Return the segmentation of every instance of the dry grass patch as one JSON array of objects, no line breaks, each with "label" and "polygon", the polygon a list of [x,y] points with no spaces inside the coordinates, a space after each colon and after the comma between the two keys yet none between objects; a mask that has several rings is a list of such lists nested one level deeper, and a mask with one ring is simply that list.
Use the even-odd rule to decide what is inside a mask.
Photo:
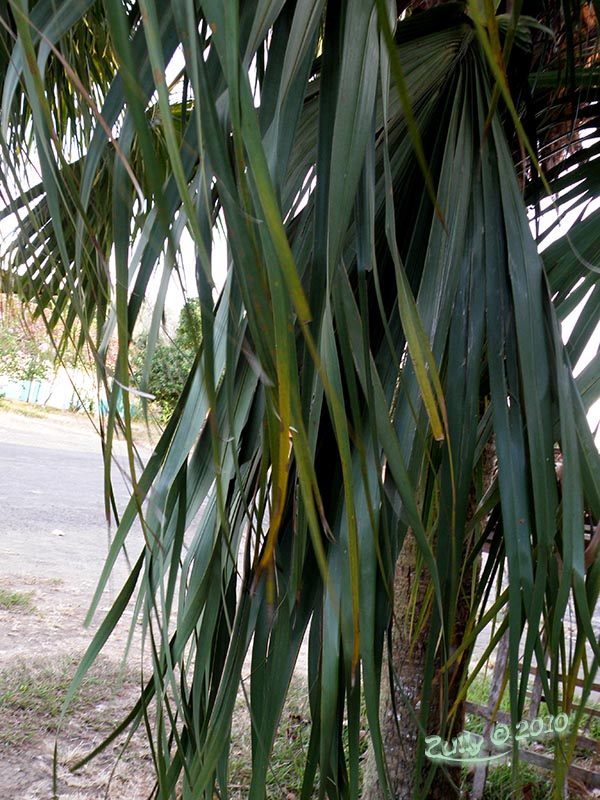
[{"label": "dry grass patch", "polygon": [[[37,736],[56,732],[67,691],[79,661],[77,656],[59,656],[53,663],[46,660],[18,660],[0,672],[0,713],[3,723],[0,733],[0,746],[19,746]],[[101,659],[94,666],[84,680],[66,714],[67,720],[77,716],[93,730],[110,730],[111,721],[117,722],[117,716],[105,713],[113,700],[122,714],[121,702],[116,702],[123,692],[129,694],[134,688],[137,692],[137,682],[131,673],[122,674],[121,670],[110,661]],[[106,704],[106,697],[113,698]]]}]

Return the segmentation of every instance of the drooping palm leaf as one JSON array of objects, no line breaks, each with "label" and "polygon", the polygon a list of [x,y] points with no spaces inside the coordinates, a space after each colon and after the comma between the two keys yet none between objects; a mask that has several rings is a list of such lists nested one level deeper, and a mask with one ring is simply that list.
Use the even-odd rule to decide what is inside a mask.
[{"label": "drooping palm leaf", "polygon": [[[184,226],[193,241],[204,337],[180,401],[121,518],[92,611],[136,517],[140,515],[147,545],[77,674],[75,686],[134,596],[153,669],[127,722],[149,727],[160,797],[171,796],[180,782],[184,798],[227,792],[227,760],[232,714],[246,656],[251,651],[250,705],[253,728],[252,798],[263,798],[269,755],[301,643],[308,629],[312,729],[302,796],[310,797],[318,768],[320,795],[359,797],[360,700],[363,695],[382,780],[386,777],[379,727],[379,688],[394,566],[406,535],[415,536],[433,591],[422,722],[434,685],[447,689],[447,670],[436,671],[454,651],[461,576],[484,542],[468,521],[484,443],[493,438],[499,464],[495,505],[490,516],[491,558],[471,606],[472,628],[494,576],[506,561],[510,580],[508,600],[512,722],[522,714],[529,667],[543,662],[540,628],[547,630],[551,675],[548,697],[555,697],[564,611],[572,588],[582,633],[597,650],[590,621],[599,577],[583,560],[583,507],[600,515],[599,465],[545,280],[564,302],[584,272],[560,245],[545,257],[547,280],[530,231],[484,48],[462,6],[450,4],[397,23],[395,46],[402,71],[403,104],[373,3],[193,3],[86,4],[67,14],[67,4],[39,1],[33,28],[20,16],[14,67],[4,82],[4,112],[27,105],[31,123],[5,125],[5,154],[16,154],[20,135],[33,133],[40,156],[43,192],[35,207],[22,192],[13,207],[27,211],[10,267],[29,266],[30,284],[13,284],[66,311],[69,300],[86,326],[96,312],[101,343],[117,329],[119,353],[111,401],[107,463],[120,394],[129,436],[128,347],[153,270],[191,256],[180,248]],[[113,82],[102,87],[102,125],[91,116],[79,161],[55,150],[63,134],[44,80],[52,79],[22,55],[60,42],[91,9],[104,24],[118,70]],[[229,249],[226,281],[215,301],[210,273],[211,233],[223,213]],[[179,54],[187,101],[170,96],[164,69]],[[436,209],[414,150],[417,130],[435,188]],[[558,443],[567,477],[559,494],[553,462]],[[598,380],[587,373],[586,400],[597,397]],[[581,226],[582,248],[595,246],[591,233]],[[114,248],[115,286],[105,269]],[[579,327],[583,338],[593,317]]]}]

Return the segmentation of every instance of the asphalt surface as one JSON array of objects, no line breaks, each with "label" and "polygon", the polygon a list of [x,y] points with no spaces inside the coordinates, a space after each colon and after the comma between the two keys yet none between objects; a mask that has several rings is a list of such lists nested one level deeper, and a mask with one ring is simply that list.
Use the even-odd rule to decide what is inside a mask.
[{"label": "asphalt surface", "polygon": [[[0,576],[28,575],[60,580],[87,591],[95,587],[105,561],[112,533],[106,521],[104,506],[103,463],[99,437],[86,418],[52,416],[45,418],[31,418],[0,410]],[[127,486],[117,473],[115,489],[121,508],[127,499]],[[136,555],[142,540],[139,531],[133,535],[132,556]],[[122,557],[115,579],[124,576],[128,567]]]}]

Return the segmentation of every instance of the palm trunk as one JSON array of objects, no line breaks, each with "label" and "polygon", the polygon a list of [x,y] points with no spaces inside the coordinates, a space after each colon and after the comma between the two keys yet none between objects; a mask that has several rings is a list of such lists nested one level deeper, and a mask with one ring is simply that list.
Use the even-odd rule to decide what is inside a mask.
[{"label": "palm trunk", "polygon": [[[382,683],[381,720],[382,738],[387,762],[390,785],[394,800],[412,800],[422,792],[423,783],[432,764],[426,761],[422,774],[417,777],[415,770],[420,733],[418,723],[423,677],[425,669],[429,624],[424,624],[416,637],[409,623],[412,607],[417,608],[417,617],[424,604],[429,580],[426,571],[418,568],[418,549],[413,537],[408,534],[397,563],[394,580],[394,623],[392,631],[392,659],[394,679],[393,696],[387,670]],[[427,800],[450,800],[459,794],[460,768],[447,770],[437,769],[426,795]],[[363,796],[364,800],[388,800],[377,774],[374,757],[369,753],[366,769]],[[427,734],[440,734],[439,692],[434,691],[431,698]],[[463,730],[464,710],[457,715],[450,736]],[[460,685],[460,680],[454,680],[453,687]]]},{"label": "palm trunk", "polygon": [[[432,765],[427,760],[420,775],[415,775],[420,732],[418,725],[420,703],[430,627],[426,622],[415,637],[415,626],[410,626],[411,614],[416,620],[423,609],[429,584],[429,575],[425,569],[418,569],[418,548],[410,531],[406,537],[396,565],[394,580],[394,616],[392,630],[392,661],[394,678],[393,695],[387,669],[382,680],[380,719],[390,785],[394,800],[412,800],[423,797],[423,784]],[[460,767],[437,769],[423,800],[452,800],[460,795]],[[471,610],[471,594],[476,573],[465,571],[460,585],[453,634],[453,645],[463,641]],[[372,750],[368,755],[365,773],[363,800],[389,800],[380,783]],[[493,481],[496,469],[495,443],[492,439],[484,448],[481,461],[482,481],[481,492],[487,491]],[[441,731],[441,716],[439,684],[434,683],[430,704],[426,735],[439,735]],[[454,706],[469,662],[469,656],[466,652],[449,677],[449,705]],[[465,702],[463,698],[445,734],[446,742],[463,731],[465,719]],[[474,513],[478,500],[474,487],[469,502],[467,519]]]}]

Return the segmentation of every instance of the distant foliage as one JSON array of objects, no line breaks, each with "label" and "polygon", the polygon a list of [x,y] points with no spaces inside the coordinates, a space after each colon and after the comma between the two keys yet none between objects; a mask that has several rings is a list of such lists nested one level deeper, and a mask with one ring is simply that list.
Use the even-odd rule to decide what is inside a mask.
[{"label": "distant foliage", "polygon": [[5,303],[0,308],[0,374],[12,379],[24,381],[43,380],[52,372],[53,363],[45,328],[40,320],[33,320],[26,308],[16,308]]},{"label": "distant foliage", "polygon": [[177,403],[189,374],[201,340],[201,323],[199,302],[196,298],[187,301],[180,313],[177,327],[174,338],[166,336],[157,342],[152,353],[148,374],[144,376],[148,354],[148,334],[144,333],[135,341],[131,360],[135,381],[143,390],[154,396],[154,402],[158,408],[161,419],[166,420],[170,417]]}]

